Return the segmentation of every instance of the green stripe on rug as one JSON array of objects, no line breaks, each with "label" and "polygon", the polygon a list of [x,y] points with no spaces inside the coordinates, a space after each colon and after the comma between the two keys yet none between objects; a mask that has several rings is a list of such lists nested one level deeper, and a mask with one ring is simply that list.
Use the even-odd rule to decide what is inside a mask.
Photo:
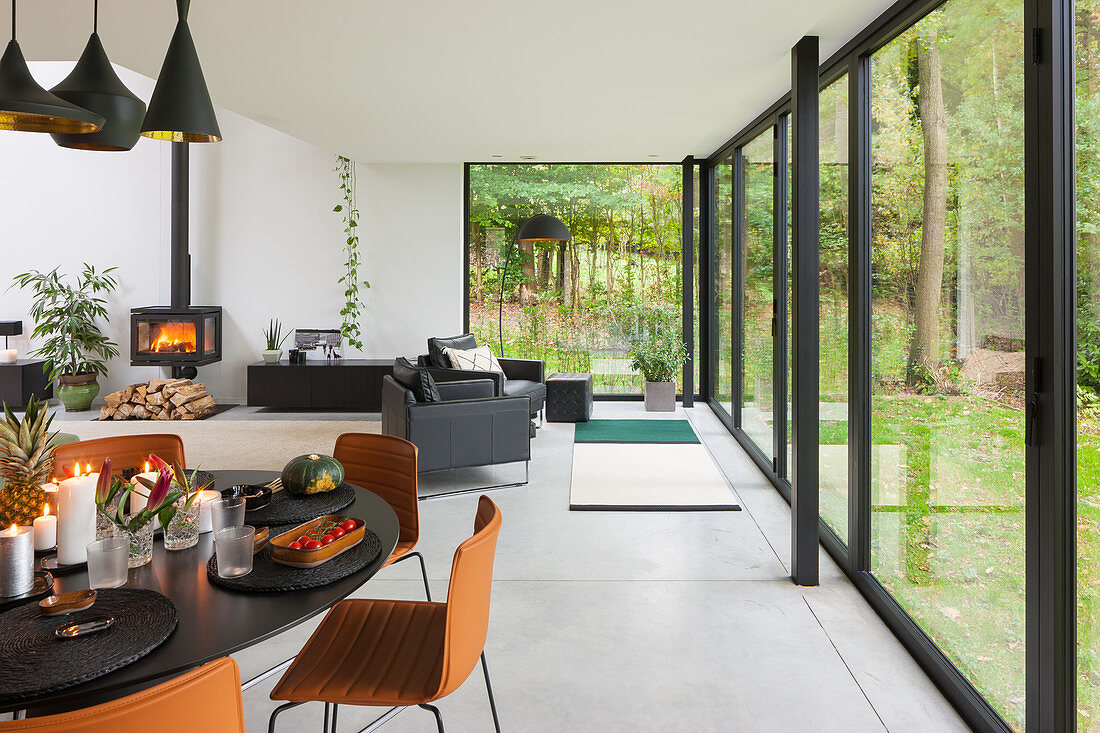
[{"label": "green stripe on rug", "polygon": [[575,443],[668,443],[697,444],[699,440],[688,421],[680,419],[602,419],[578,423],[575,427]]}]

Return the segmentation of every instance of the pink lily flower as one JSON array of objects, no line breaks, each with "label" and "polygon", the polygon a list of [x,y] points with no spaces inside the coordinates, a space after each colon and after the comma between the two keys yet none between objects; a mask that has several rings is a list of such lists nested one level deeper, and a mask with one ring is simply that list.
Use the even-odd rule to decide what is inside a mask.
[{"label": "pink lily flower", "polygon": [[110,495],[112,485],[111,464],[111,458],[105,457],[98,476],[95,501],[100,504],[104,504],[108,499]]},{"label": "pink lily flower", "polygon": [[150,460],[158,467],[158,476],[156,481],[150,490],[147,504],[147,508],[154,511],[160,508],[165,499],[168,495],[173,476],[173,472],[166,462],[151,453]]}]

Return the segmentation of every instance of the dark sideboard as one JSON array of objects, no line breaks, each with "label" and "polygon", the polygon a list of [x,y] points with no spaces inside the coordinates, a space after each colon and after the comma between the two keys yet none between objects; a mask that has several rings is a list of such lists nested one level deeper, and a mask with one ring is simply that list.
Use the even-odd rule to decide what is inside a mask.
[{"label": "dark sideboard", "polygon": [[43,400],[53,397],[53,388],[47,374],[43,372],[44,360],[27,360],[21,359],[11,364],[0,364],[0,402],[5,403],[13,408],[25,406],[31,395]]},{"label": "dark sideboard", "polygon": [[340,410],[367,412],[381,412],[382,377],[392,374],[393,359],[340,359],[322,360],[318,359],[302,364],[291,364],[283,360],[277,364],[253,363],[247,367],[247,405],[293,409]]}]

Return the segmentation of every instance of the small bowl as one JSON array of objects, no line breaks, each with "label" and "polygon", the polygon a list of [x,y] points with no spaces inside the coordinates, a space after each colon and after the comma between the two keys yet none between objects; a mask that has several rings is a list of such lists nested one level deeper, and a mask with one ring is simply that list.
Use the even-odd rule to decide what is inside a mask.
[{"label": "small bowl", "polygon": [[42,614],[48,616],[64,615],[85,610],[91,607],[95,602],[97,594],[96,590],[89,589],[48,596],[38,603]]},{"label": "small bowl", "polygon": [[255,528],[253,554],[259,553],[262,549],[268,545],[270,537],[270,529],[266,527]]},{"label": "small bowl", "polygon": [[267,506],[270,502],[272,497],[272,491],[270,487],[261,485],[236,485],[221,491],[221,495],[226,498],[241,497],[245,498],[245,508],[246,512],[260,509]]}]

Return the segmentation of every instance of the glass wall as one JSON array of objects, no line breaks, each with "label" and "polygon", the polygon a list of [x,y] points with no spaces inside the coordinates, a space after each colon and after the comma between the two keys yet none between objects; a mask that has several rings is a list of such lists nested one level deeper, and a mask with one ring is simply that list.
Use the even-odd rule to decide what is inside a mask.
[{"label": "glass wall", "polygon": [[871,60],[872,156],[872,572],[1008,723],[1020,729],[1024,720],[1024,566],[1024,397],[1023,118],[1023,5],[1021,0],[951,0],[876,52]]},{"label": "glass wall", "polygon": [[1077,414],[1077,562],[1078,590],[1077,721],[1079,731],[1100,732],[1100,593],[1097,580],[1100,575],[1100,3],[1096,0],[1079,0],[1076,9],[1076,87],[1077,267],[1077,392],[1079,404]]},{"label": "glass wall", "polygon": [[773,285],[775,256],[774,241],[774,196],[775,176],[773,128],[769,128],[742,148],[744,189],[744,204],[741,221],[742,230],[741,257],[742,264],[743,320],[741,422],[742,429],[760,449],[769,461],[775,456],[774,415],[775,406],[774,369],[775,298]]},{"label": "glass wall", "polygon": [[[678,165],[591,164],[579,165],[553,164],[541,165],[498,164],[469,166],[469,324],[479,342],[499,348],[497,302],[504,277],[504,352],[507,357],[544,359],[547,372],[591,372],[597,394],[642,394],[643,378],[632,370],[627,353],[632,335],[662,325],[682,331],[682,167]],[[514,245],[518,226],[535,213],[549,213],[563,220],[574,238],[568,242],[526,242]]]},{"label": "glass wall", "polygon": [[715,283],[714,302],[714,321],[717,332],[713,341],[715,353],[713,392],[718,403],[727,414],[732,416],[733,362],[733,313],[734,309],[733,288],[733,233],[734,166],[733,157],[729,156],[718,163],[714,168],[714,203],[713,207],[714,247],[715,262],[713,267]]},{"label": "glass wall", "polygon": [[823,520],[847,543],[848,529],[848,301],[849,294],[848,247],[848,78],[846,74],[822,90],[819,99],[819,146],[820,216],[819,220],[820,368],[819,442],[820,446],[820,513]]}]

